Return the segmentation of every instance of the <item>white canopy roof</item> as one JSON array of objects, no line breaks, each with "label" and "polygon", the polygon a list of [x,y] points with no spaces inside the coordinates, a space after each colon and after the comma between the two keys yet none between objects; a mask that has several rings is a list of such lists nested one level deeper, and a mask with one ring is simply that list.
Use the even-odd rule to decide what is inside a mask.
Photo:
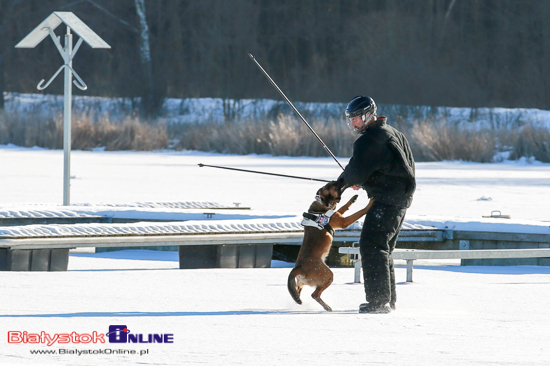
[{"label": "white canopy roof", "polygon": [[111,48],[105,41],[75,15],[71,12],[54,12],[49,16],[39,25],[14,47],[19,48],[33,48],[49,35],[49,29],[53,30],[63,23],[73,30],[72,31],[78,35],[92,48]]}]

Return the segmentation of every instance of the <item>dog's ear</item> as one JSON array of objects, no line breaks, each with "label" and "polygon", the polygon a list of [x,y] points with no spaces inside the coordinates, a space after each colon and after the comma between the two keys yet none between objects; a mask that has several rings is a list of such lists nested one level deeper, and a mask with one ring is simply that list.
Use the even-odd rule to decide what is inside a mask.
[{"label": "dog's ear", "polygon": [[347,189],[349,186],[345,184],[343,179],[338,179],[340,180],[335,181],[335,187],[339,193],[340,197],[342,195],[346,188]]},{"label": "dog's ear", "polygon": [[326,204],[328,205],[330,201],[335,200],[339,201],[341,198],[341,192],[338,181],[332,181],[328,183],[327,183],[325,187],[329,192],[332,192],[329,196]]}]

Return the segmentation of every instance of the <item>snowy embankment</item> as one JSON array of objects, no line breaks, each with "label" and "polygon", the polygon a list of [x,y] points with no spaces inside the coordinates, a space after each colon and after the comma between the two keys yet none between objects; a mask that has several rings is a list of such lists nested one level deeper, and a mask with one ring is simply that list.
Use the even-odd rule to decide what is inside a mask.
[{"label": "snowy embankment", "polygon": [[[379,104],[377,109],[392,121],[398,118],[408,121],[438,120],[442,119],[465,128],[515,128],[527,123],[550,127],[550,111],[531,108],[466,108],[437,106],[414,106]],[[285,101],[265,99],[247,99],[237,100],[214,98],[192,98],[184,99],[168,98],[164,101],[161,119],[169,123],[200,123],[208,121],[221,123],[228,117],[236,120],[257,119],[276,116],[280,112],[292,115],[292,111]],[[7,93],[5,109],[9,112],[28,112],[55,115],[63,112],[63,95]],[[129,99],[80,96],[73,96],[73,112],[78,113],[86,113],[96,115],[107,114],[115,118],[122,118],[131,114],[137,103]],[[346,103],[304,103],[296,101],[295,106],[306,118],[317,118],[323,120],[330,118],[342,118]]]}]

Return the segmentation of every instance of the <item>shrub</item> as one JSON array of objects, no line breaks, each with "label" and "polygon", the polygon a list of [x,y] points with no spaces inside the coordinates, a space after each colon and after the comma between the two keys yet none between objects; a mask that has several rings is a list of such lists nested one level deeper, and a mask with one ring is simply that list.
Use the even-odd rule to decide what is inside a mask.
[{"label": "shrub", "polygon": [[544,162],[550,162],[550,130],[546,127],[529,124],[520,129],[511,145],[512,147],[512,152],[510,157],[513,159],[518,159],[522,157],[535,157],[535,159]]},{"label": "shrub", "polygon": [[[107,150],[154,150],[168,147],[169,138],[175,142],[175,149],[183,149],[236,154],[264,154],[292,156],[328,156],[326,151],[304,123],[293,115],[280,114],[272,118],[236,121],[170,125],[142,121],[135,117],[127,117],[120,121],[113,121],[107,116],[99,116],[89,113],[72,114],[72,149],[90,149],[103,146]],[[398,118],[389,123],[404,133],[410,143],[416,161],[460,160],[478,162],[491,162],[499,151],[510,151],[510,159],[533,156],[539,161],[550,162],[550,130],[544,126],[529,124],[514,129],[505,127],[477,129],[452,125],[443,120],[428,120],[404,122]],[[12,144],[29,147],[35,146],[58,149],[63,148],[63,120],[61,115],[46,119],[37,112],[11,113],[0,112],[0,144]],[[311,118],[309,123],[332,152],[338,156],[347,157],[351,156],[353,143],[357,136],[348,129],[344,120],[336,118]]]},{"label": "shrub", "polygon": [[[168,147],[168,135],[165,125],[159,123],[153,124],[141,121],[136,118],[128,117],[121,121],[112,121],[106,116],[96,117],[91,114],[81,113],[83,114],[73,114],[71,124],[71,148],[77,150],[90,149],[104,146],[108,150],[154,150]],[[0,118],[0,143],[5,144],[10,143],[20,146],[31,147],[35,146],[56,149],[63,148],[63,116],[59,115],[52,118],[45,118],[37,113],[1,113]]]},{"label": "shrub", "polygon": [[408,131],[403,131],[406,133],[416,160],[421,161],[460,160],[479,162],[492,162],[496,151],[496,136],[495,132],[487,129],[479,130],[462,129],[441,121],[429,121],[415,122]]},{"label": "shrub", "polygon": [[[326,152],[317,139],[301,121],[287,115],[278,115],[275,119],[249,120],[236,122],[232,121],[221,124],[213,122],[198,124],[191,124],[179,129],[178,136],[179,142],[175,148],[183,149],[209,151],[222,153],[245,154],[265,154],[291,156],[326,156]],[[342,121],[328,120],[329,121],[313,120],[309,122],[320,137],[329,147],[334,154],[347,157],[351,152],[352,145],[355,138]]]}]

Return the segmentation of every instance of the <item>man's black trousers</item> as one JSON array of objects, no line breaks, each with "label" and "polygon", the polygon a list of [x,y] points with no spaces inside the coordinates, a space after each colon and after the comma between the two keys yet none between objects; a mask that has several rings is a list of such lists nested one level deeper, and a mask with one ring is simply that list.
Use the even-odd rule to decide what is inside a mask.
[{"label": "man's black trousers", "polygon": [[395,277],[392,252],[395,248],[397,239],[406,213],[406,209],[382,204],[375,201],[366,215],[360,238],[360,250],[362,258],[362,263],[364,280],[364,284],[367,302],[382,305],[387,303],[395,304],[396,298]]}]

